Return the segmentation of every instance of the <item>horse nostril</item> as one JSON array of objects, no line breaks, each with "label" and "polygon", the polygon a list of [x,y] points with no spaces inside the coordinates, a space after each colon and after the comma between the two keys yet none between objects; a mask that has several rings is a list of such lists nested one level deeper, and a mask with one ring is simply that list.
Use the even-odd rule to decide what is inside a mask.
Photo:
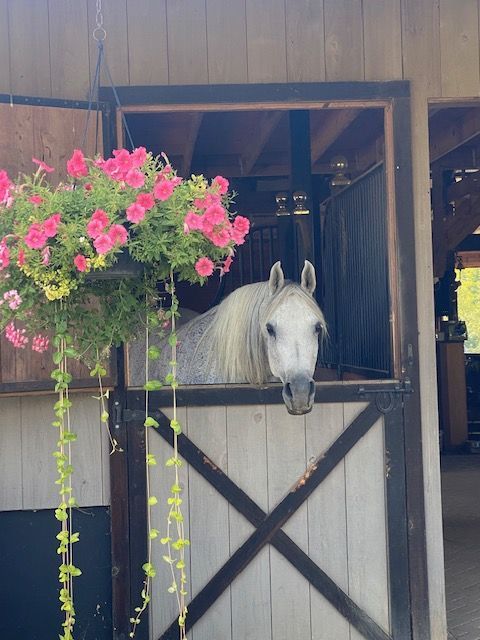
[{"label": "horse nostril", "polygon": [[315,391],[315,384],[313,380],[311,380],[309,386],[309,395],[312,396],[314,395]]},{"label": "horse nostril", "polygon": [[291,388],[290,383],[286,383],[284,386],[285,395],[290,399],[294,398],[293,397],[293,396]]}]

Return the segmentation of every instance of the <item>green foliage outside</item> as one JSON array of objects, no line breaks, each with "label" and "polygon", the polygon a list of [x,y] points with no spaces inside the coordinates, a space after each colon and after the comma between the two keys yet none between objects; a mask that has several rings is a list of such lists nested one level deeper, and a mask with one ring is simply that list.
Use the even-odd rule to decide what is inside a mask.
[{"label": "green foliage outside", "polygon": [[480,268],[466,268],[457,272],[457,279],[461,281],[461,285],[458,289],[458,312],[459,318],[465,321],[467,326],[468,339],[465,343],[465,353],[480,353]]}]

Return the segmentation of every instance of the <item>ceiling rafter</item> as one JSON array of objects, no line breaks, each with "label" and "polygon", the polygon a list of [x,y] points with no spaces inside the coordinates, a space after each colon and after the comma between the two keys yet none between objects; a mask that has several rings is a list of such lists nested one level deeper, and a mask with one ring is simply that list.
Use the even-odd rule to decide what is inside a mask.
[{"label": "ceiling rafter", "polygon": [[430,130],[430,160],[432,163],[437,161],[454,150],[468,142],[480,134],[480,108],[471,108],[462,117],[458,116],[445,126],[444,117],[440,118],[440,113],[435,116],[431,119]]},{"label": "ceiling rafter", "polygon": [[265,146],[284,115],[283,111],[267,111],[259,114],[255,128],[247,138],[244,143],[248,149],[241,157],[241,164],[243,175],[248,176],[252,171]]},{"label": "ceiling rafter", "polygon": [[195,145],[202,122],[203,118],[203,113],[199,112],[196,112],[191,114],[189,121],[189,126],[184,148],[181,167],[181,174],[186,177],[190,174],[192,159],[195,147]]},{"label": "ceiling rafter", "polygon": [[311,153],[312,165],[314,165],[325,153],[330,147],[358,116],[361,110],[357,109],[343,109],[339,110],[335,109],[326,113],[319,123],[315,126],[312,132]]}]

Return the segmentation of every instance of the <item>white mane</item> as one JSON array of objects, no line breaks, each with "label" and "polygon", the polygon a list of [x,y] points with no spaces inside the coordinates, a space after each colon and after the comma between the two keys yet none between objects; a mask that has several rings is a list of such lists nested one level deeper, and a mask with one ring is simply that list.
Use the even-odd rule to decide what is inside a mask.
[{"label": "white mane", "polygon": [[211,345],[212,358],[223,379],[227,382],[243,380],[255,384],[265,383],[271,376],[262,328],[275,310],[287,297],[294,296],[299,297],[316,316],[321,324],[324,334],[327,330],[323,314],[313,298],[295,283],[288,283],[275,295],[271,296],[268,281],[244,286],[234,291],[215,310],[215,316],[202,338]]}]

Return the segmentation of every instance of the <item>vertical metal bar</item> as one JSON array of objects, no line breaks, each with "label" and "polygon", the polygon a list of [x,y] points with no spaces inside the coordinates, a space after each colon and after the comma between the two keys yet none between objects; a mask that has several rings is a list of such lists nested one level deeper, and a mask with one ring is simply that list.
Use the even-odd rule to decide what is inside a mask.
[{"label": "vertical metal bar", "polygon": [[265,280],[264,279],[265,266],[264,263],[264,230],[263,228],[259,230],[260,244],[259,252],[260,254],[260,262],[259,281]]}]

